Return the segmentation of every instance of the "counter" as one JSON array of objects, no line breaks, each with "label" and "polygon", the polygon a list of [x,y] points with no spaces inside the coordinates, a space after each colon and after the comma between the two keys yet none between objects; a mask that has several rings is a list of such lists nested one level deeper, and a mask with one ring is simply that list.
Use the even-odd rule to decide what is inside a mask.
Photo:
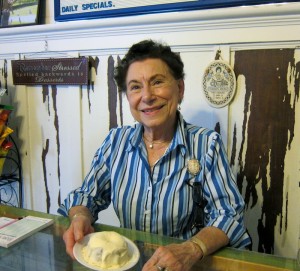
[{"label": "counter", "polygon": [[[65,251],[65,246],[62,237],[64,230],[69,226],[69,219],[58,215],[53,215],[4,205],[0,205],[0,216],[17,217],[23,217],[28,215],[32,215],[54,219],[54,224],[47,228],[38,232],[9,248],[4,248],[0,247],[0,271],[19,271],[23,270],[28,271],[85,271],[90,270],[68,256]],[[295,260],[259,253],[229,248],[225,248],[209,256],[195,265],[192,271],[220,271],[224,270],[229,271],[272,271],[295,270],[300,270],[300,268]],[[113,230],[125,236],[136,243],[141,253],[140,259],[136,266],[130,269],[130,271],[140,271],[144,263],[148,260],[159,245],[165,245],[171,243],[179,243],[183,240],[132,230],[126,229],[100,224],[95,224],[95,231]]]}]

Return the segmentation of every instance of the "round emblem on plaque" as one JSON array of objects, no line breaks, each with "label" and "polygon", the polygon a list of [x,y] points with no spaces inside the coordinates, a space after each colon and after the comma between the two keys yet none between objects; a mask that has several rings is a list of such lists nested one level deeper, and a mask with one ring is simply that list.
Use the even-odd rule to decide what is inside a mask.
[{"label": "round emblem on plaque", "polygon": [[188,161],[188,164],[187,168],[189,173],[193,175],[197,175],[200,171],[201,168],[200,163],[197,159],[192,159]]},{"label": "round emblem on plaque", "polygon": [[230,65],[223,61],[219,60],[216,60],[209,64],[209,65],[206,69],[203,78],[203,91],[206,99],[209,104],[214,107],[223,107],[227,105],[231,101],[234,96],[236,88],[236,78],[234,72],[230,66]]}]

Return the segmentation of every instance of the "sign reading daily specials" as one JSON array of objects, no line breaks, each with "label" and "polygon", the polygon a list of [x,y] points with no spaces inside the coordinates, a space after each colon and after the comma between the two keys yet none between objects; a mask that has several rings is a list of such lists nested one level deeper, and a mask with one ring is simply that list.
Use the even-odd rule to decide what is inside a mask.
[{"label": "sign reading daily specials", "polygon": [[80,58],[69,58],[47,59],[16,60],[12,60],[12,65],[13,83],[16,85],[88,85],[88,59],[84,57]]},{"label": "sign reading daily specials", "polygon": [[[265,4],[270,2],[270,0],[137,0],[133,1],[127,0],[114,0],[106,1],[84,0],[54,0],[55,21],[62,21],[86,19],[95,19],[111,17],[127,16],[154,13],[168,12],[189,11],[199,9],[206,9],[230,7],[250,5],[261,4]],[[272,3],[282,2],[282,0],[273,0]]]},{"label": "sign reading daily specials", "polygon": [[[68,14],[83,13],[100,11],[111,10],[121,9],[136,8],[157,5],[180,3],[185,2],[181,0],[158,0],[130,1],[122,0],[104,1],[82,0],[59,0],[60,13],[61,15]],[[191,0],[187,2],[196,2],[199,0]]]}]

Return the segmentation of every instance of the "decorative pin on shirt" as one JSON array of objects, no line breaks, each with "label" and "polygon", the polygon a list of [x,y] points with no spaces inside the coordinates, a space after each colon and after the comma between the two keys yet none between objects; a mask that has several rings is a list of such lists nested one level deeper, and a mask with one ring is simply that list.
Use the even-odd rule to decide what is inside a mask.
[{"label": "decorative pin on shirt", "polygon": [[196,175],[200,172],[201,168],[200,162],[196,159],[190,159],[188,162],[188,164],[187,168],[189,173],[195,176]]}]

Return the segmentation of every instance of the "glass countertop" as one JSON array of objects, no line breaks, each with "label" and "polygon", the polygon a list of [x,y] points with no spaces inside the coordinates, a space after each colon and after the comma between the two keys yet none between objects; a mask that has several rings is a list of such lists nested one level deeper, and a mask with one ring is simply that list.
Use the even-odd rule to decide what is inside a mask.
[{"label": "glass countertop", "polygon": [[[30,215],[54,219],[54,224],[30,236],[14,245],[9,248],[4,248],[0,247],[0,271],[7,271],[84,271],[91,270],[68,256],[65,251],[65,246],[62,237],[63,233],[67,228],[69,224],[69,219],[58,215],[53,215],[4,205],[0,205],[0,216],[4,216],[18,218]],[[284,258],[272,255],[230,248],[224,248],[212,255],[207,257],[195,265],[192,271],[245,271],[272,271],[295,270],[300,270],[296,260]],[[164,245],[172,243],[180,243],[182,240],[134,230],[127,229],[101,224],[95,224],[95,231],[115,231],[133,241],[137,246],[140,252],[140,258],[136,266],[132,267],[129,271],[140,271],[145,262],[149,259],[159,245]]]}]

